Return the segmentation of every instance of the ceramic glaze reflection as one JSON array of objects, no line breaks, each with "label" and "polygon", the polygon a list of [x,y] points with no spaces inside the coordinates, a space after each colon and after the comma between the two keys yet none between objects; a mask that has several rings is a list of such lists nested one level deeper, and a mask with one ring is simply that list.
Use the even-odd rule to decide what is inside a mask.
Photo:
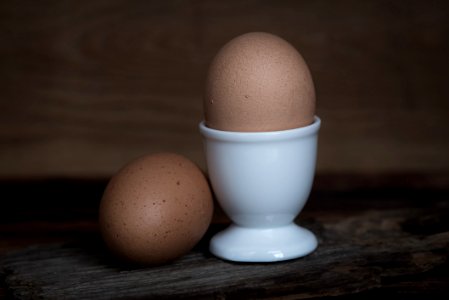
[{"label": "ceramic glaze reflection", "polygon": [[235,224],[218,234],[211,240],[210,251],[217,256],[228,260],[254,262],[266,262],[284,260],[300,257],[312,252],[317,247],[317,240],[311,232],[292,223],[306,203],[312,186],[315,170],[318,132],[320,127],[320,119],[316,117],[311,125],[290,130],[263,132],[236,132],[215,130],[205,126],[204,122],[200,124],[200,130],[203,136],[209,175],[213,189],[221,206]]}]

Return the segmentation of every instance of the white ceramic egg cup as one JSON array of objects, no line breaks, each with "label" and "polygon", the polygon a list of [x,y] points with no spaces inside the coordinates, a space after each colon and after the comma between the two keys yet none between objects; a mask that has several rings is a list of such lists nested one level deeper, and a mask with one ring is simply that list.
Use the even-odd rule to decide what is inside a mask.
[{"label": "white ceramic egg cup", "polygon": [[212,187],[221,206],[234,223],[230,227],[215,235],[210,242],[210,250],[214,255],[227,260],[242,262],[272,262],[292,259],[304,256],[312,252],[317,246],[317,238],[310,231],[295,224],[294,219],[300,212],[308,199],[312,186],[315,170],[318,133],[321,121],[316,116],[312,125],[289,130],[265,132],[236,132],[215,130],[206,126],[202,121],[199,126],[204,140],[207,165]]}]

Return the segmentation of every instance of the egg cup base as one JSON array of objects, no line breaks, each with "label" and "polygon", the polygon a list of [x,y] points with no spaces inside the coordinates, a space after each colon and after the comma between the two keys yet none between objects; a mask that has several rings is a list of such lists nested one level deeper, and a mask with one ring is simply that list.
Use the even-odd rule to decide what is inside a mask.
[{"label": "egg cup base", "polygon": [[223,231],[215,235],[210,242],[209,250],[216,256],[226,260],[238,262],[272,262],[289,260],[305,256],[314,251],[317,247],[318,243],[314,234],[308,230],[293,223],[285,226],[270,228],[253,228],[243,227],[233,224]]}]

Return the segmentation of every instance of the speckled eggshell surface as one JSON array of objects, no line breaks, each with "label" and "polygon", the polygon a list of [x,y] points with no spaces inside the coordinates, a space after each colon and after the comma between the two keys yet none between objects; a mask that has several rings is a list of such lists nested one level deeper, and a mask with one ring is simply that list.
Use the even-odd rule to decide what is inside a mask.
[{"label": "speckled eggshell surface", "polygon": [[114,253],[128,261],[143,264],[160,264],[173,260],[189,251],[202,237],[206,231],[211,221],[213,210],[212,196],[207,180],[199,168],[189,160],[177,154],[165,153],[144,156],[133,161],[122,168],[110,181],[106,188],[100,204],[99,215],[100,230],[107,245]]},{"label": "speckled eggshell surface", "polygon": [[207,126],[214,129],[227,131],[253,132],[286,130],[306,126],[312,124],[315,111],[315,90],[310,72],[303,58],[291,44],[279,37],[268,33],[258,32],[253,32],[236,37],[223,46],[211,63],[206,82],[206,89],[204,99],[205,121]]}]

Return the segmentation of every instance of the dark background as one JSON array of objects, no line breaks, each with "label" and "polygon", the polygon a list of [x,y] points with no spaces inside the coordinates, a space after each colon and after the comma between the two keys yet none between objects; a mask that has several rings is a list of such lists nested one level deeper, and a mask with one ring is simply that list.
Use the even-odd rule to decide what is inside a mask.
[{"label": "dark background", "polygon": [[449,83],[449,5],[447,1],[151,1],[95,0],[91,1],[57,0],[51,1],[1,1],[0,6],[0,178],[7,179],[62,177],[91,178],[107,178],[126,162],[142,154],[159,151],[174,151],[189,157],[204,168],[201,139],[196,126],[202,118],[202,98],[205,74],[210,60],[222,45],[235,36],[252,31],[265,31],[280,35],[297,47],[309,64],[317,90],[317,113],[323,120],[319,147],[318,174],[447,174],[449,170]]},{"label": "dark background", "polygon": [[[293,264],[276,265],[291,270],[289,280],[264,280],[254,285],[256,295],[336,296],[360,292],[375,299],[383,295],[415,295],[416,300],[448,292],[449,261],[447,253],[449,176],[449,1],[376,1],[370,0],[318,1],[166,1],[70,0],[0,1],[0,298],[21,291],[32,293],[63,291],[77,266],[67,265],[67,278],[58,276],[59,264],[41,266],[35,257],[54,257],[54,244],[74,244],[97,251],[85,253],[89,261],[106,255],[97,226],[98,205],[108,180],[122,165],[140,155],[160,151],[172,151],[184,155],[205,168],[198,123],[202,120],[202,97],[208,64],[220,47],[235,36],[252,31],[266,31],[283,37],[300,51],[311,69],[317,92],[317,113],[321,118],[317,174],[309,201],[299,219],[312,228],[322,241],[317,253]],[[158,284],[137,287],[125,274],[113,287],[129,283],[130,292],[139,292],[148,287],[158,293]],[[216,276],[214,272],[203,276],[218,279],[214,292],[220,292],[221,286],[237,295],[243,291]],[[21,249],[15,257],[5,270],[1,264],[3,255]],[[226,218],[217,211],[211,232],[224,225]],[[105,288],[84,276],[93,270],[78,274],[83,282],[91,282],[93,290]],[[197,265],[201,270],[207,250],[201,250]],[[312,273],[303,273],[304,267],[312,257]],[[243,273],[239,283],[244,289],[248,277]],[[210,233],[200,244],[199,249],[205,249]],[[114,295],[117,289],[109,289],[103,296]],[[97,268],[107,268],[100,258]],[[315,264],[321,264],[324,271],[316,271]],[[59,286],[52,281],[52,273],[59,281]],[[185,272],[197,270],[191,266]]]}]

